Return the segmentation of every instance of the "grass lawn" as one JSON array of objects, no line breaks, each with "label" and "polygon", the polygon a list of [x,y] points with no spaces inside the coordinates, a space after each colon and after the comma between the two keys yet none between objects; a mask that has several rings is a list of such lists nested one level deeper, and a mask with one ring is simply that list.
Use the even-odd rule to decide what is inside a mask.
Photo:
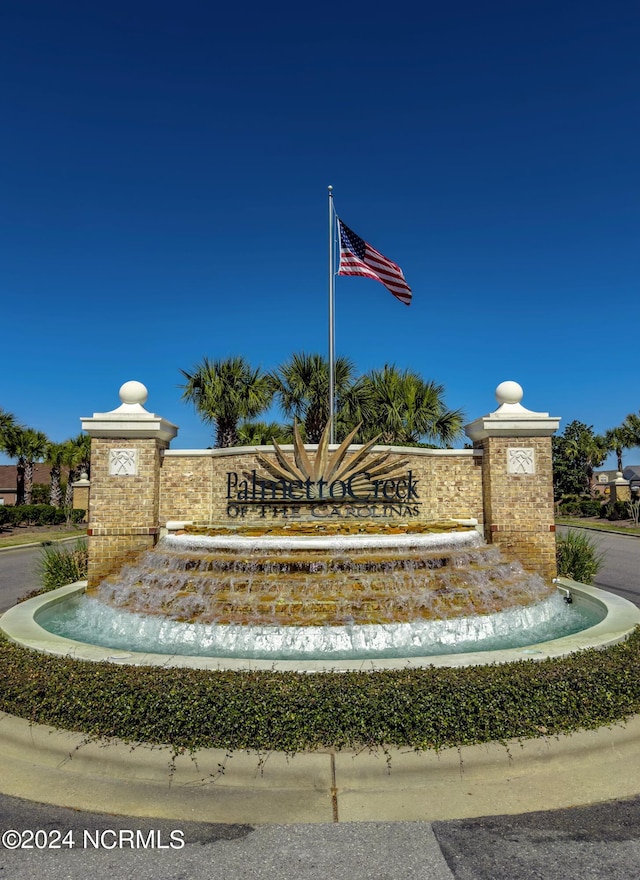
[{"label": "grass lawn", "polygon": [[0,548],[7,547],[15,547],[26,544],[58,541],[68,538],[80,538],[85,536],[87,531],[87,524],[71,525],[48,526],[18,527],[7,530],[0,530]]},{"label": "grass lawn", "polygon": [[563,525],[574,528],[586,528],[601,531],[640,536],[640,527],[634,526],[631,520],[612,521],[604,520],[599,518],[581,517],[568,517],[562,516],[555,519],[556,525]]}]

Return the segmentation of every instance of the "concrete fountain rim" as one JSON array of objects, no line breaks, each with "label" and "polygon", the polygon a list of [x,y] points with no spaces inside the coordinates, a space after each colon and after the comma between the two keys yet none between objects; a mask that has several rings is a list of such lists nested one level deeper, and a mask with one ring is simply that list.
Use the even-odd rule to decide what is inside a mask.
[{"label": "concrete fountain rim", "polygon": [[256,670],[316,673],[342,671],[368,671],[415,668],[432,666],[457,667],[544,659],[563,656],[589,648],[602,648],[625,639],[640,622],[640,609],[627,600],[608,592],[564,578],[557,578],[556,587],[564,594],[570,594],[576,604],[596,606],[606,611],[605,618],[593,626],[573,635],[528,646],[493,651],[429,656],[425,657],[343,660],[295,660],[206,657],[135,652],[97,646],[54,635],[39,625],[36,618],[44,609],[86,592],[86,581],[81,581],[35,597],[11,608],[0,619],[0,629],[9,640],[30,649],[49,654],[94,662],[109,662],[113,664],[192,668],[213,671],[228,670],[237,671]]}]

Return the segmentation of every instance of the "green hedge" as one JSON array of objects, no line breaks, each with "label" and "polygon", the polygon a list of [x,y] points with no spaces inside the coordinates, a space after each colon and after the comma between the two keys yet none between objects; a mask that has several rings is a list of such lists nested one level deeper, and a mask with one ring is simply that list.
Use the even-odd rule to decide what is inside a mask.
[{"label": "green hedge", "polygon": [[[40,526],[61,524],[67,521],[67,509],[57,508],[47,504],[32,504],[15,506],[4,505],[0,506],[0,527]],[[71,512],[71,522],[78,523],[83,521],[86,511],[74,508]]]},{"label": "green hedge", "polygon": [[563,500],[559,503],[559,513],[566,516],[590,517],[595,516],[599,517],[604,515],[604,508],[605,506],[601,500],[589,498],[570,497]]},{"label": "green hedge", "polygon": [[86,733],[94,737],[167,744],[176,751],[209,748],[297,751],[324,748],[374,748],[390,746],[430,749],[591,729],[619,721],[640,712],[640,629],[625,642],[602,650],[588,650],[565,658],[466,668],[426,668],[369,672],[317,673],[236,672],[121,666],[58,658],[32,652],[6,641],[0,641],[0,710],[37,722]]}]

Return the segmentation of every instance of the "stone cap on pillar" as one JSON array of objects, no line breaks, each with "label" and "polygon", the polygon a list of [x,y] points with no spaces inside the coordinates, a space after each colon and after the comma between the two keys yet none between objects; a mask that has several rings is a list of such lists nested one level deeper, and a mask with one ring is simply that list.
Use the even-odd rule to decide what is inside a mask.
[{"label": "stone cap on pillar", "polygon": [[464,431],[472,441],[477,442],[489,437],[544,437],[553,435],[558,429],[561,417],[550,417],[548,413],[533,412],[523,407],[520,402],[523,396],[523,388],[515,381],[505,381],[498,385],[495,392],[497,401],[500,405],[497,410],[476,420],[465,426]]},{"label": "stone cap on pillar", "polygon": [[119,391],[121,405],[112,411],[101,413],[94,413],[92,417],[81,417],[82,428],[90,437],[101,438],[133,438],[158,439],[169,443],[178,434],[178,427],[159,416],[146,410],[143,405],[148,397],[148,389],[139,381],[128,381],[123,384]]}]

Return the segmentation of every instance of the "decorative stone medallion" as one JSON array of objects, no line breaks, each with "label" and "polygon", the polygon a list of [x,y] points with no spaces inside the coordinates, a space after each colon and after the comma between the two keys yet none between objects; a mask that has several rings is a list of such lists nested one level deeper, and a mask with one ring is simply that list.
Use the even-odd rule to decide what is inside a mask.
[{"label": "decorative stone medallion", "polygon": [[138,472],[137,449],[111,449],[109,452],[109,475],[122,476],[136,476]]},{"label": "decorative stone medallion", "polygon": [[507,465],[508,473],[516,475],[531,474],[535,474],[535,457],[533,448],[508,448],[507,453]]}]

